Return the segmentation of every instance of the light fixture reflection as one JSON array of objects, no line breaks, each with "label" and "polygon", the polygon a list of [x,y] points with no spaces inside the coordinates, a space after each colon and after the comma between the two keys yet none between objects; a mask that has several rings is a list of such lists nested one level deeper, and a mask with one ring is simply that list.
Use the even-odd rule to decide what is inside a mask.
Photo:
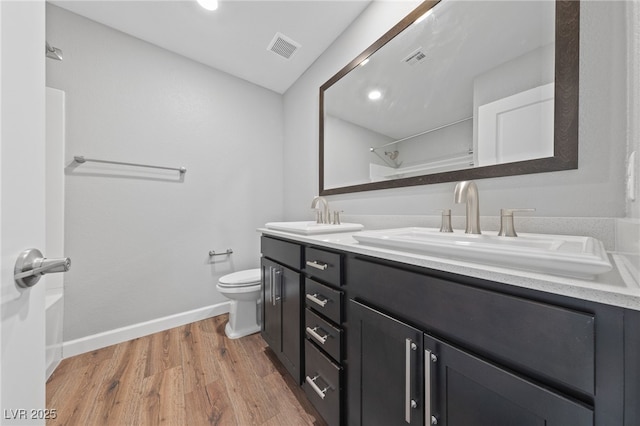
[{"label": "light fixture reflection", "polygon": [[198,4],[202,7],[207,10],[212,11],[216,10],[218,7],[218,0],[197,0]]},{"label": "light fixture reflection", "polygon": [[368,63],[370,59],[368,58],[365,59],[358,65],[363,66],[364,66]]},{"label": "light fixture reflection", "polygon": [[430,9],[416,20],[414,23],[414,24],[418,24],[423,21],[433,12],[433,8]]},{"label": "light fixture reflection", "polygon": [[377,100],[381,98],[382,97],[382,93],[378,90],[371,90],[373,91],[369,92],[368,97],[371,100]]}]

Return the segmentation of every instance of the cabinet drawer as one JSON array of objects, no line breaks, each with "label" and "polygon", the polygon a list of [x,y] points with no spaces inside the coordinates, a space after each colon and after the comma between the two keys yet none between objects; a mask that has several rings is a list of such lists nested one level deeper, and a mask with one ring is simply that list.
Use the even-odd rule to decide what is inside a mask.
[{"label": "cabinet drawer", "polygon": [[393,316],[408,319],[428,332],[439,335],[459,345],[530,375],[542,377],[591,395],[595,394],[595,317],[591,314],[500,293],[383,265],[358,258],[349,260],[347,281],[350,288],[362,298]]},{"label": "cabinet drawer", "polygon": [[304,391],[311,402],[329,425],[340,425],[341,378],[341,369],[334,364],[311,343],[305,340],[305,381],[303,385]]},{"label": "cabinet drawer", "polygon": [[341,357],[342,337],[342,333],[341,329],[337,328],[307,308],[305,314],[305,333],[308,338],[314,342],[338,362],[340,361]]},{"label": "cabinet drawer", "polygon": [[306,248],[306,260],[304,268],[307,274],[331,284],[338,286],[342,285],[342,260],[343,256],[340,254],[312,248]]},{"label": "cabinet drawer", "polygon": [[322,314],[339,325],[342,321],[342,292],[321,284],[309,279],[305,279],[305,295],[306,305],[316,311]]},{"label": "cabinet drawer", "polygon": [[298,270],[301,268],[302,256],[302,246],[297,244],[263,236],[261,238],[261,253],[266,257],[295,269]]}]

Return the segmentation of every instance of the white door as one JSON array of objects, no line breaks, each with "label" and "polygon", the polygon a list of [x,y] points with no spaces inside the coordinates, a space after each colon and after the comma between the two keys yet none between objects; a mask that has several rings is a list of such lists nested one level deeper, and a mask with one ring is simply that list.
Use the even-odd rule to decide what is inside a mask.
[{"label": "white door", "polygon": [[0,243],[0,424],[44,424],[45,406],[45,355],[44,278],[33,287],[27,289],[19,288],[13,279],[15,262],[20,252],[29,248],[44,250],[45,238],[45,156],[45,7],[43,1],[0,1]]},{"label": "white door", "polygon": [[478,111],[478,128],[477,165],[481,166],[506,163],[554,156],[554,83],[549,83],[479,106]]}]

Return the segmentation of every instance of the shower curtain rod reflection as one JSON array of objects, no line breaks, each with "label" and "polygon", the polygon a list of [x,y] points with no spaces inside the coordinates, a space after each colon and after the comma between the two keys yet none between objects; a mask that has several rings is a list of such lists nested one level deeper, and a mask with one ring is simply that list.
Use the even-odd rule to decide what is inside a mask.
[{"label": "shower curtain rod reflection", "polygon": [[86,158],[83,156],[74,156],[74,161],[80,164],[87,162],[93,162],[111,164],[130,166],[139,167],[150,168],[179,171],[181,175],[185,174],[187,170],[185,167],[176,168],[160,166],[139,164],[135,163],[119,162],[115,161],[92,159]]},{"label": "shower curtain rod reflection", "polygon": [[392,141],[380,146],[376,147],[370,147],[370,152],[374,152],[379,149],[398,143],[420,136],[458,124],[467,121],[472,120],[473,116],[462,119],[434,128],[412,135],[404,138]]}]

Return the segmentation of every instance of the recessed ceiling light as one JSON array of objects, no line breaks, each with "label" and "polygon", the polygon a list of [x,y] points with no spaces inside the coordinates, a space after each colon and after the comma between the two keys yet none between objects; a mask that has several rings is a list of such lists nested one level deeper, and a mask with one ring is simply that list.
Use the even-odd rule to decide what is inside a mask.
[{"label": "recessed ceiling light", "polygon": [[202,7],[207,10],[212,11],[216,10],[218,7],[218,0],[197,0],[198,4]]},{"label": "recessed ceiling light", "polygon": [[371,100],[377,100],[381,98],[382,97],[382,93],[378,90],[371,90],[373,91],[369,92],[368,97]]}]

